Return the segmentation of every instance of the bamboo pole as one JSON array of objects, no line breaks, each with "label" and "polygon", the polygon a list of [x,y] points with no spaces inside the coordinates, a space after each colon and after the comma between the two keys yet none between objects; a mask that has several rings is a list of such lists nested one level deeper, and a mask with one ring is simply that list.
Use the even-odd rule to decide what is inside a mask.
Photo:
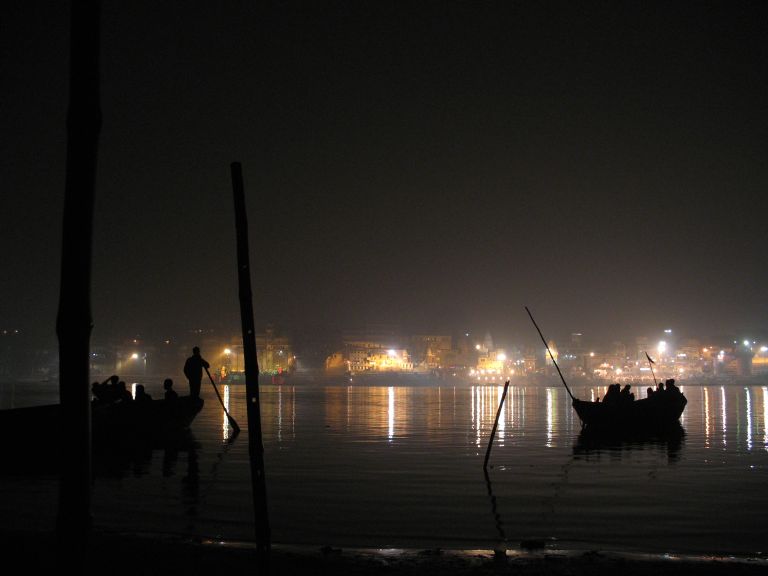
[{"label": "bamboo pole", "polygon": [[484,463],[484,469],[486,469],[488,464],[489,459],[500,416],[502,409],[507,393],[510,382],[508,379],[505,383],[502,395],[497,411],[489,442],[486,453]]},{"label": "bamboo pole", "polygon": [[237,243],[237,257],[240,305],[245,369],[249,451],[254,508],[257,551],[262,565],[268,569],[271,533],[267,504],[264,459],[264,453],[261,426],[258,377],[259,373],[256,346],[249,261],[248,228],[241,163],[233,162],[231,166],[235,212]]},{"label": "bamboo pole", "polygon": [[56,328],[59,345],[59,376],[61,443],[61,469],[57,523],[57,534],[63,561],[73,567],[84,562],[91,526],[91,426],[89,372],[89,352],[92,323],[90,294],[91,282],[92,228],[98,141],[101,123],[99,96],[99,30],[100,2],[96,0],[81,0],[71,4],[69,105],[67,119],[67,149],[60,292]]},{"label": "bamboo pole", "polygon": [[527,306],[525,308],[532,322],[536,328],[545,347],[554,365],[567,392],[574,402],[575,398],[567,384],[557,363],[542,333],[534,319],[530,311]]}]

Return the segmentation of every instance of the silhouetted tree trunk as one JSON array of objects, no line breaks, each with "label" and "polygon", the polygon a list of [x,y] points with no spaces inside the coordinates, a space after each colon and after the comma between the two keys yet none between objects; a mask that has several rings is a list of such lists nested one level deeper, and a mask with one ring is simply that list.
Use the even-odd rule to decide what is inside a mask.
[{"label": "silhouetted tree trunk", "polygon": [[57,321],[57,333],[59,344],[59,378],[61,426],[61,470],[57,527],[61,550],[68,564],[83,563],[91,526],[91,427],[89,373],[89,351],[92,323],[90,297],[93,207],[98,139],[101,122],[99,98],[99,28],[100,2],[96,0],[77,0],[71,3],[70,74],[69,104],[67,120],[67,151],[60,294]]},{"label": "silhouetted tree trunk", "polygon": [[259,375],[253,313],[249,260],[248,229],[241,164],[236,162],[231,164],[234,198],[237,241],[237,253],[239,292],[245,368],[249,450],[255,519],[256,541],[263,568],[268,566],[270,546],[270,527],[267,504],[261,423],[258,379]]}]

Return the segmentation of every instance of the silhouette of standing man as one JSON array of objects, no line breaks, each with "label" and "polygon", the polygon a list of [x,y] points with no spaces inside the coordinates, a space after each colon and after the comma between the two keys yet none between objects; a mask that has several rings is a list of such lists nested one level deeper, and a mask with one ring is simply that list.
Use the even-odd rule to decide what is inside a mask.
[{"label": "silhouette of standing man", "polygon": [[201,357],[199,347],[195,346],[192,350],[193,355],[186,360],[183,371],[189,382],[190,390],[190,396],[196,398],[200,396],[201,385],[203,370],[209,368],[209,363]]}]

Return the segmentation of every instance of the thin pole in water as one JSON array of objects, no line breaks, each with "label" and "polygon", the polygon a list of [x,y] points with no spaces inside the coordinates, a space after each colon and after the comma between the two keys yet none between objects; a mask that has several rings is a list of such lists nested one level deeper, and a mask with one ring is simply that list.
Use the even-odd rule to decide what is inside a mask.
[{"label": "thin pole in water", "polygon": [[541,331],[535,321],[530,311],[526,305],[525,309],[537,330],[545,346],[554,365],[555,366],[563,384],[572,400],[575,400],[575,398],[571,392],[550,349]]},{"label": "thin pole in water", "polygon": [[499,419],[501,414],[503,405],[505,400],[510,382],[508,379],[505,383],[502,395],[497,411],[489,442],[486,453],[484,463],[484,469],[486,469],[488,464],[494,438],[495,437]]}]

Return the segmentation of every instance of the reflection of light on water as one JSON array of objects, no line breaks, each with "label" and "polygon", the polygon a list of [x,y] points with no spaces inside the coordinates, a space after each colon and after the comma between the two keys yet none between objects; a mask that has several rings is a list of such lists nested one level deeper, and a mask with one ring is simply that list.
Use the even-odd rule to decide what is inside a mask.
[{"label": "reflection of light on water", "polygon": [[727,431],[726,416],[726,399],[725,388],[721,385],[721,408],[722,430],[723,434],[722,441],[724,447],[727,443],[726,435]]},{"label": "reflection of light on water", "polygon": [[551,388],[547,388],[546,393],[547,391],[547,440],[546,447],[552,447],[553,431],[553,396]]},{"label": "reflection of light on water", "polygon": [[475,386],[472,386],[470,392],[470,410],[471,428],[473,429],[477,428],[476,418],[475,397]]},{"label": "reflection of light on water", "polygon": [[438,429],[442,428],[441,423],[441,387],[438,387],[437,391],[438,395]]},{"label": "reflection of light on water", "polygon": [[131,395],[134,400],[136,396],[136,390],[137,382],[136,384],[135,382],[131,384]]},{"label": "reflection of light on water", "polygon": [[228,440],[230,436],[230,429],[227,414],[229,412],[230,396],[230,388],[228,384],[224,384],[223,389],[223,400],[224,406],[226,410],[223,415],[222,432],[222,436],[224,440]]},{"label": "reflection of light on water", "polygon": [[351,411],[350,402],[350,396],[352,392],[352,386],[347,386],[346,395],[346,430],[349,431],[350,427],[350,409]]},{"label": "reflection of light on water", "polygon": [[278,442],[282,441],[282,409],[283,411],[282,404],[282,386],[278,386],[278,416],[277,420],[278,428],[277,432]]},{"label": "reflection of light on water", "polygon": [[595,400],[595,390],[593,389],[591,389],[591,401],[594,402]]},{"label": "reflection of light on water", "polygon": [[394,434],[394,427],[395,405],[395,398],[394,387],[390,386],[388,389],[388,437],[389,441],[392,441]]},{"label": "reflection of light on water", "polygon": [[708,387],[703,387],[704,401],[705,423],[705,447],[708,448],[710,447],[710,411],[709,400]]},{"label": "reflection of light on water", "polygon": [[747,438],[746,442],[748,451],[752,449],[752,425],[751,402],[751,394],[749,388],[745,387],[746,395],[746,409],[747,431]]},{"label": "reflection of light on water", "polygon": [[762,387],[763,399],[763,427],[764,449],[768,451],[768,392],[768,387]]},{"label": "reflection of light on water", "polygon": [[498,426],[498,434],[500,442],[503,442],[504,438],[505,424],[505,415],[501,402],[503,395],[503,386],[497,388],[497,393],[499,408],[501,408]]},{"label": "reflection of light on water", "polygon": [[[686,410],[684,410],[680,417],[680,422],[682,426],[686,426],[687,415],[685,411]],[[679,389],[682,394],[685,394],[685,387],[680,385]]]}]

